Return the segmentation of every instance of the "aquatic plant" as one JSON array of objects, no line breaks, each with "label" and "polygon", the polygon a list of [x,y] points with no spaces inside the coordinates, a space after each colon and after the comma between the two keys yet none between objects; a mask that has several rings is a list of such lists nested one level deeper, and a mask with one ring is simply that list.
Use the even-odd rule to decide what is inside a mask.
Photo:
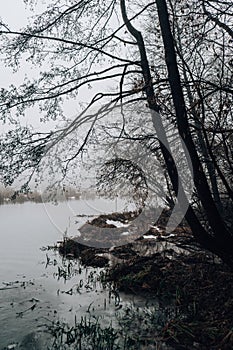
[{"label": "aquatic plant", "polygon": [[174,307],[161,308],[157,305],[140,308],[131,304],[124,307],[120,303],[116,309],[117,324],[110,323],[106,326],[103,321],[105,318],[97,317],[91,314],[90,310],[91,304],[88,310],[88,317],[82,317],[78,322],[76,316],[73,326],[59,320],[54,322],[47,326],[47,331],[52,337],[52,342],[48,350],[63,350],[67,349],[72,350],[133,350],[157,349],[160,344],[164,346],[159,349],[165,349],[163,342],[169,338],[169,333],[171,339],[175,341],[175,330],[181,332],[182,330],[188,334],[189,331],[183,327],[181,314],[175,316]]},{"label": "aquatic plant", "polygon": [[52,344],[48,348],[48,350],[63,350],[67,349],[72,350],[121,350],[117,342],[118,337],[117,332],[111,325],[111,324],[107,327],[101,327],[100,323],[98,318],[93,316],[88,318],[86,317],[82,317],[79,323],[75,317],[74,325],[70,326],[64,322],[58,321],[54,322],[47,327],[47,331],[53,336],[53,340]]}]

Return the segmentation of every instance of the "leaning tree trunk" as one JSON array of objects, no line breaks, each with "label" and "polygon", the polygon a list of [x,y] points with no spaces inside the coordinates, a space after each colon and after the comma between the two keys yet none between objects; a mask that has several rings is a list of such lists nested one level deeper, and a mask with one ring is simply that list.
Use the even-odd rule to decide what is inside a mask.
[{"label": "leaning tree trunk", "polygon": [[183,93],[177,64],[175,51],[166,2],[162,0],[156,0],[157,6],[166,57],[165,56],[169,76],[169,80],[173,102],[175,107],[178,129],[190,155],[192,162],[194,174],[194,183],[209,221],[209,223],[214,235],[210,235],[201,224],[192,208],[187,202],[187,198],[180,182],[176,166],[170,149],[169,144],[159,111],[159,106],[157,105],[149,66],[143,38],[141,32],[136,29],[127,18],[125,0],[121,0],[121,9],[124,22],[131,35],[136,39],[141,59],[142,74],[144,79],[146,95],[149,107],[152,112],[152,121],[156,131],[169,176],[176,196],[180,193],[182,200],[179,206],[188,208],[185,215],[195,237],[203,247],[219,255],[228,265],[233,266],[232,238],[225,225],[216,207],[210,192],[209,186],[194,144],[189,128]]}]

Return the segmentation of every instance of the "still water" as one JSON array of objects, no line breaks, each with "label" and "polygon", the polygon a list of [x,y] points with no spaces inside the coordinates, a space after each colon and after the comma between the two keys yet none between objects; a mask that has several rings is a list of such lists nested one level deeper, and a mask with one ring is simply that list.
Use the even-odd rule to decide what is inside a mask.
[{"label": "still water", "polygon": [[[78,232],[78,228],[92,216],[119,210],[126,209],[124,202],[107,201],[102,199],[94,200],[76,200],[59,203],[59,205],[39,203],[9,204],[0,206],[0,339],[0,349],[17,349],[20,343],[22,349],[30,349],[30,343],[27,347],[27,337],[41,330],[45,324],[57,319],[72,322],[75,316],[79,317],[91,309],[97,314],[103,314],[106,323],[113,319],[114,309],[114,303],[109,302],[108,291],[102,289],[98,283],[92,288],[87,288],[73,294],[66,293],[80,280],[86,281],[91,269],[79,269],[78,262],[69,268],[75,270],[74,277],[66,281],[57,275],[58,268],[62,269],[67,268],[68,261],[64,262],[59,255],[52,250],[46,250],[42,247],[54,245],[57,241],[62,240],[65,231],[70,236],[75,236]],[[100,271],[92,269],[93,277],[97,276]],[[46,348],[46,336],[42,335],[44,343],[41,348]],[[127,301],[131,296],[122,296]]]}]

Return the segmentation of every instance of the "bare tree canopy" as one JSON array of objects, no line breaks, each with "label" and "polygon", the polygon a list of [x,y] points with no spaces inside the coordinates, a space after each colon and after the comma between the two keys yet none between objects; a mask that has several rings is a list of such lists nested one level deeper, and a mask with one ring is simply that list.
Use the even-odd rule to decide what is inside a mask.
[{"label": "bare tree canopy", "polygon": [[[18,176],[25,176],[24,189],[46,167],[50,174],[60,174],[60,183],[72,173],[72,167],[88,153],[94,163],[101,163],[101,157],[111,167],[117,164],[118,171],[124,173],[134,173],[145,182],[144,174],[133,163],[133,156],[138,144],[145,149],[144,160],[150,153],[150,175],[156,174],[156,161],[160,160],[168,188],[171,203],[178,203],[196,238],[204,247],[219,255],[225,261],[233,267],[233,252],[232,221],[229,217],[229,207],[232,208],[233,193],[232,188],[233,162],[232,145],[232,99],[233,95],[232,80],[232,1],[198,1],[158,0],[154,2],[104,1],[91,0],[67,1],[58,0],[55,4],[48,3],[47,10],[33,18],[25,29],[17,31],[1,21],[1,59],[16,72],[24,65],[35,68],[34,77],[26,77],[20,85],[1,88],[0,99],[0,117],[3,123],[11,123],[11,130],[2,136],[0,145],[1,155],[1,182],[10,186]],[[179,169],[184,168],[184,160],[192,175],[194,186],[191,200],[187,195],[184,178]],[[30,117],[33,126],[34,113],[44,125],[48,125],[48,130],[38,131],[32,126],[24,125],[23,116]],[[131,154],[130,158],[116,156],[120,149],[125,155]],[[152,180],[157,191],[162,190],[157,181]],[[175,151],[179,140],[184,150]],[[86,101],[81,102],[80,95],[84,90]],[[137,181],[130,176],[131,182],[141,188]],[[24,1],[33,8],[35,1]],[[109,182],[105,170],[104,183]],[[182,160],[177,162],[177,152]],[[109,176],[115,176],[111,170]],[[199,207],[200,215],[196,214]]]}]

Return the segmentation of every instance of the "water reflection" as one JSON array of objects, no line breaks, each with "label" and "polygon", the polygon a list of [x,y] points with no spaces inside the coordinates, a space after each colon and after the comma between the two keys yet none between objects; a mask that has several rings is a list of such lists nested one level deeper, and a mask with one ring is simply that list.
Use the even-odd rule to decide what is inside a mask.
[{"label": "water reflection", "polygon": [[[47,204],[47,212],[45,212],[43,204],[27,203],[19,205],[6,205],[0,207],[0,237],[1,241],[0,250],[0,327],[1,331],[0,340],[0,349],[46,349],[51,340],[52,332],[44,334],[46,326],[53,325],[57,322],[73,325],[75,319],[79,324],[85,316],[91,314],[98,318],[104,317],[101,322],[101,327],[116,323],[115,312],[120,306],[120,300],[116,291],[112,290],[104,279],[104,273],[99,269],[83,268],[77,260],[62,259],[54,250],[41,248],[55,245],[57,241],[62,240],[65,231],[69,231],[69,234],[76,235],[78,226],[83,224],[87,219],[86,215],[95,215],[97,205],[96,201],[90,201],[90,205],[85,206],[83,202],[72,201],[73,211],[81,216],[75,217],[70,211],[67,219],[67,203],[56,206]],[[100,203],[103,212],[111,212],[115,210],[115,203],[110,202],[106,204]],[[132,297],[121,294],[121,305],[132,302]],[[77,221],[74,226],[69,223]],[[57,225],[53,225],[55,217]],[[146,301],[140,300],[143,305]]]}]

